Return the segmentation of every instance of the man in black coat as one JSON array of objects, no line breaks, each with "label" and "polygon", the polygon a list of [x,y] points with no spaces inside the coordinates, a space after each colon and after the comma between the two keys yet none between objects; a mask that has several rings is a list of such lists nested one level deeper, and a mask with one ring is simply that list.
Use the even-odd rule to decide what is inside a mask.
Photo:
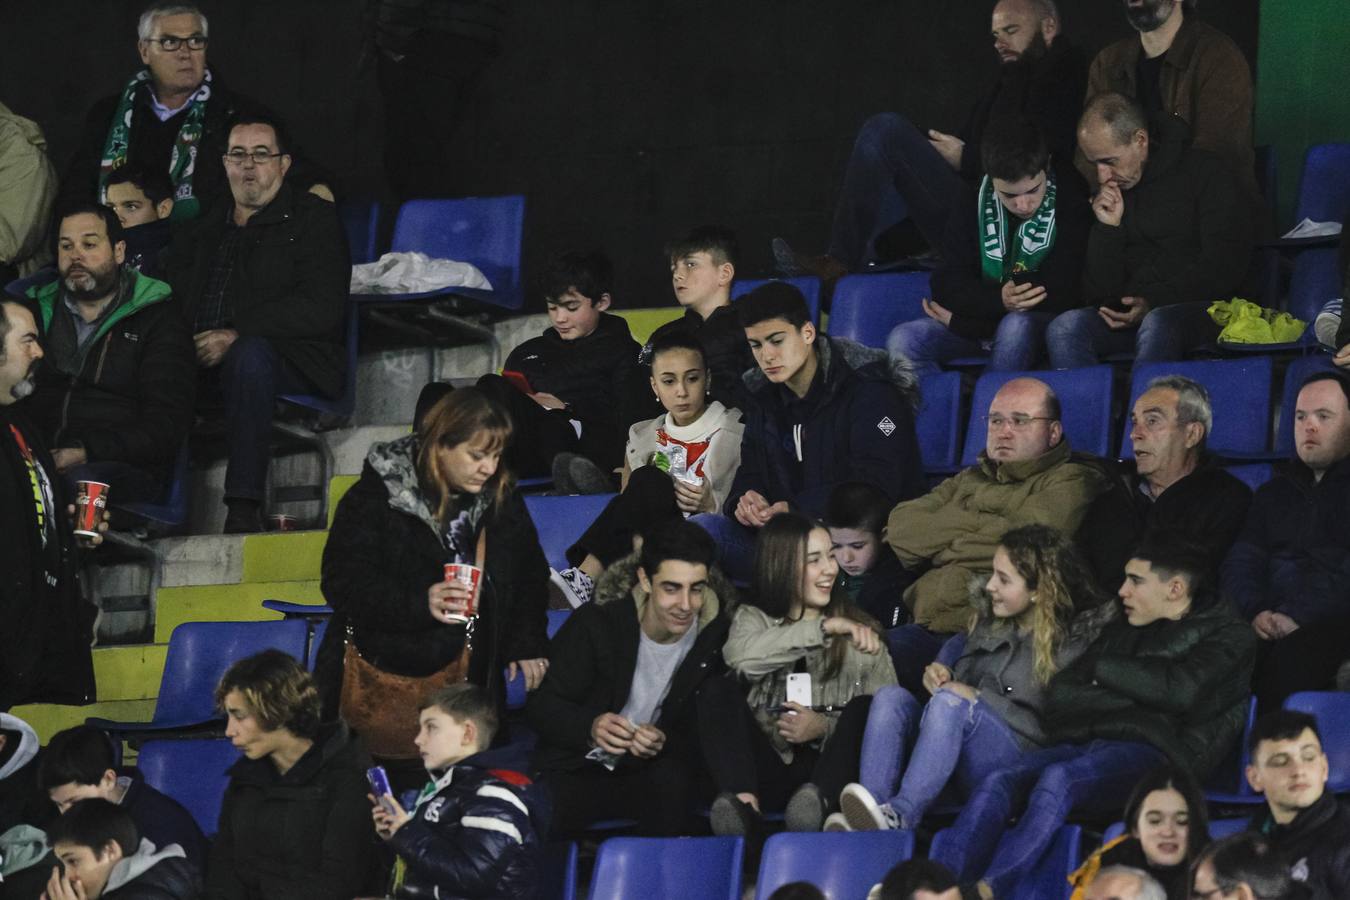
[{"label": "man in black coat", "polygon": [[53,461],[37,429],[30,424],[18,401],[32,394],[37,364],[43,355],[34,316],[20,302],[0,299],[0,624],[0,712],[27,702],[90,703],[95,698],[90,642],[94,611],[82,598],[77,579],[74,538],[66,518],[66,496]]},{"label": "man in black coat", "polygon": [[637,819],[640,835],[689,834],[702,752],[698,741],[699,695],[708,677],[725,671],[720,652],[729,628],[731,599],[717,596],[707,586],[714,550],[708,535],[686,522],[676,522],[649,535],[643,545],[636,583],[607,597],[603,580],[595,602],[578,608],[552,641],[546,677],[527,702],[527,718],[540,737],[534,764],[553,796],[552,834],[558,838],[574,836],[594,821],[618,817]]},{"label": "man in black coat", "polygon": [[862,268],[873,254],[872,241],[886,223],[881,221],[883,210],[897,193],[908,215],[931,247],[940,247],[950,211],[955,208],[962,185],[976,185],[983,174],[980,153],[984,132],[991,122],[1004,115],[1027,116],[1041,128],[1056,159],[1070,160],[1074,150],[1074,131],[1087,83],[1087,60],[1062,32],[1054,0],[1000,0],[993,10],[990,33],[1002,67],[997,82],[973,108],[958,135],[921,129],[900,113],[876,114],[865,122],[856,139],[838,199],[828,254],[811,260],[794,253],[780,238],[773,242],[778,267],[789,275],[808,271],[830,278]]},{"label": "man in black coat", "polygon": [[278,121],[261,116],[241,118],[231,128],[225,160],[232,201],[209,211],[171,247],[168,272],[192,332],[206,392],[224,394],[229,459],[224,492],[228,509],[226,533],[261,531],[261,508],[269,460],[272,410],[278,394],[301,393],[338,397],[345,387],[346,363],[344,324],[350,277],[350,260],[345,236],[333,204],[295,189],[286,178],[291,162],[287,136]]},{"label": "man in black coat", "polygon": [[1350,897],[1350,808],[1327,789],[1329,766],[1315,718],[1305,713],[1278,709],[1259,718],[1249,738],[1250,760],[1245,774],[1254,790],[1265,795],[1267,808],[1253,818],[1252,829],[1266,836],[1276,851],[1285,858],[1295,881],[1305,882],[1315,900]]},{"label": "man in black coat", "polygon": [[1052,368],[1071,368],[1095,365],[1103,355],[1133,351],[1137,362],[1181,359],[1187,351],[1216,340],[1219,330],[1206,311],[1211,301],[1230,298],[1248,271],[1253,245],[1251,210],[1231,170],[1219,156],[1192,148],[1190,128],[1177,117],[1150,123],[1139,103],[1121,94],[1109,93],[1092,98],[1083,113],[1078,130],[1079,145],[1096,170],[1098,182],[1083,272],[1083,308],[1064,313],[1051,323],[1047,337]]}]

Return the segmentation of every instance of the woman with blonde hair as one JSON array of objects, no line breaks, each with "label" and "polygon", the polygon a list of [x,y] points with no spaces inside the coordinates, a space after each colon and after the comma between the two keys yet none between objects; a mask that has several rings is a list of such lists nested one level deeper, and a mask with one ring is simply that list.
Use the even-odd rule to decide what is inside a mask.
[{"label": "woman with blonde hair", "polygon": [[[925,708],[903,687],[885,688],[875,696],[864,735],[859,783],[846,786],[840,796],[841,818],[829,824],[852,830],[916,827],[953,775],[966,793],[984,776],[1045,743],[1039,712],[1050,676],[1081,654],[1113,612],[1114,604],[1101,603],[1093,577],[1070,540],[1049,526],[1027,524],[1004,534],[992,560],[993,573],[982,587],[974,586],[969,633],[954,637],[924,673],[923,684],[932,696]],[[913,744],[913,751],[906,766],[906,750]]]}]

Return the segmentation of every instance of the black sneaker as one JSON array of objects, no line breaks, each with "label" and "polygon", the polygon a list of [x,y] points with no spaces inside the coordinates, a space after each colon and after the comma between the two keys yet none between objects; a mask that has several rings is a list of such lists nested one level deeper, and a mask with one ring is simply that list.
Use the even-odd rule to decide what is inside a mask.
[{"label": "black sneaker", "polygon": [[759,822],[759,815],[751,806],[730,793],[721,793],[714,801],[710,810],[710,823],[713,834],[719,836],[748,836],[754,832]]}]

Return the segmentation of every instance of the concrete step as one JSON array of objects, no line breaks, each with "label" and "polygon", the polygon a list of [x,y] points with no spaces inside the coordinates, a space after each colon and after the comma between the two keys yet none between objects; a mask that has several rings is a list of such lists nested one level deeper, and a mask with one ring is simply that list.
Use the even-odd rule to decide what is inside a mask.
[{"label": "concrete step", "polygon": [[324,602],[317,579],[273,582],[250,582],[228,585],[209,585],[161,589],[159,596],[153,637],[156,642],[167,642],[174,629],[181,623],[206,621],[263,621],[281,618],[280,614],[264,609],[261,604],[264,599],[279,599],[294,602],[319,604]]},{"label": "concrete step", "polygon": [[95,648],[92,654],[98,698],[102,702],[142,700],[153,700],[157,697],[168,646],[163,643],[137,644]]},{"label": "concrete step", "polygon": [[10,712],[33,727],[44,746],[58,731],[83,724],[88,717],[100,717],[123,721],[148,721],[152,718],[155,704],[153,699],[100,702],[84,706],[72,706],[45,704],[23,705],[12,708]]}]

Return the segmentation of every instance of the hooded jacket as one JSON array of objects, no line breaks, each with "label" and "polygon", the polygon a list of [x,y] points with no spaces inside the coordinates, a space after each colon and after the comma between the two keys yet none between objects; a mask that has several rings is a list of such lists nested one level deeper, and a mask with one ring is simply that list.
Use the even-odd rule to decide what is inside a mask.
[{"label": "hooded jacket", "polygon": [[[649,596],[637,580],[638,555],[634,554],[610,566],[601,577],[593,602],[576,609],[552,640],[549,650],[550,664],[542,684],[528,696],[526,718],[540,738],[533,764],[541,772],[577,770],[592,764],[584,758],[591,748],[590,736],[593,719],[606,712],[621,713],[630,693],[640,645],[640,620]],[[662,753],[696,752],[690,748],[694,734],[694,695],[705,679],[725,671],[722,650],[736,604],[734,589],[712,568],[698,616],[698,633],[689,652],[674,673],[656,724],[668,737]],[[647,762],[625,754],[618,762],[619,767],[642,766]]]},{"label": "hooded jacket", "polygon": [[1175,765],[1184,766],[1200,781],[1222,760],[1241,733],[1249,703],[1251,677],[1256,655],[1256,639],[1252,629],[1215,598],[1199,598],[1180,620],[1160,619],[1143,626],[1133,626],[1123,617],[1104,628],[1088,650],[1051,681],[1042,718],[1050,741],[1082,743],[1097,739],[1144,742],[1164,753]]},{"label": "hooded jacket", "polygon": [[212,844],[205,896],[211,900],[338,900],[358,895],[368,878],[375,838],[371,821],[366,770],[372,763],[359,739],[341,722],[322,726],[311,748],[284,774],[280,774],[270,758],[241,758],[227,771],[231,779],[224,793],[218,832]]},{"label": "hooded jacket", "polygon": [[1294,880],[1304,882],[1312,892],[1313,900],[1337,900],[1350,896],[1350,806],[1325,789],[1320,798],[1307,808],[1300,811],[1288,825],[1277,825],[1266,806],[1254,817],[1251,828],[1268,838],[1275,850],[1283,855],[1289,863]]},{"label": "hooded jacket", "polygon": [[[44,828],[56,817],[56,811],[45,791],[40,788],[38,777],[40,740],[31,726],[21,719],[8,713],[0,712],[0,730],[19,734],[16,748],[12,742],[7,748],[13,747],[14,751],[0,767],[0,835],[19,825],[26,825]],[[11,741],[15,740],[12,734],[7,736]]]},{"label": "hooded jacket", "polygon": [[[76,358],[76,375],[63,374],[48,362],[29,405],[51,447],[83,446],[90,462],[117,461],[164,475],[182,447],[192,423],[196,386],[196,364],[192,340],[167,284],[124,267],[121,274],[116,304]],[[73,329],[66,305],[60,279],[28,290],[28,296],[36,305],[43,338],[50,341],[54,328]]]},{"label": "hooded jacket", "polygon": [[[314,672],[328,712],[335,713],[341,682],[346,628],[353,625],[355,643],[364,658],[380,668],[403,675],[426,676],[444,667],[461,653],[466,627],[433,620],[427,603],[427,587],[444,579],[443,565],[451,559],[444,535],[418,483],[415,464],[416,435],[371,447],[361,478],[339,503],[323,554],[321,589],[336,612],[319,651]],[[471,532],[459,537],[471,554],[480,530],[487,529],[485,569],[469,677],[498,698],[502,697],[501,668],[510,661],[545,657],[547,650],[546,614],[549,571],[535,528],[519,494],[513,490],[499,503],[493,501],[491,484],[467,510]]]},{"label": "hooded jacket", "polygon": [[112,868],[102,896],[108,900],[195,900],[201,895],[202,881],[198,869],[187,860],[181,847],[172,843],[158,850],[149,839],[142,838],[136,853],[123,858]]},{"label": "hooded jacket", "polygon": [[805,397],[799,399],[785,386],[770,382],[758,367],[744,373],[743,381],[752,399],[746,409],[740,468],[722,510],[732,517],[742,495],[753,489],[772,502],[786,501],[816,515],[821,513],[833,487],[843,481],[862,481],[875,485],[895,501],[920,496],[926,489],[914,423],[919,396],[917,381],[907,361],[846,339],[832,338],[818,333],[813,345],[819,368]]},{"label": "hooded jacket", "polygon": [[1115,304],[1124,296],[1142,296],[1153,308],[1180,303],[1229,299],[1248,271],[1253,247],[1253,221],[1235,178],[1223,160],[1206,151],[1190,149],[1190,133],[1184,122],[1174,118],[1157,123],[1150,131],[1149,153],[1139,184],[1123,192],[1124,208],[1121,224],[1111,227],[1093,219],[1089,233],[1083,273],[1083,303],[1089,306]]},{"label": "hooded jacket", "polygon": [[905,600],[914,613],[915,622],[937,633],[954,633],[965,628],[971,614],[966,587],[973,576],[988,577],[999,540],[1006,531],[1025,524],[1047,524],[1067,535],[1074,534],[1092,499],[1107,489],[1110,480],[1097,459],[1072,455],[1067,438],[1037,458],[1013,462],[994,462],[981,450],[977,464],[956,474],[922,497],[899,504],[890,515],[886,534],[889,544],[907,568],[929,567],[906,589]]}]

